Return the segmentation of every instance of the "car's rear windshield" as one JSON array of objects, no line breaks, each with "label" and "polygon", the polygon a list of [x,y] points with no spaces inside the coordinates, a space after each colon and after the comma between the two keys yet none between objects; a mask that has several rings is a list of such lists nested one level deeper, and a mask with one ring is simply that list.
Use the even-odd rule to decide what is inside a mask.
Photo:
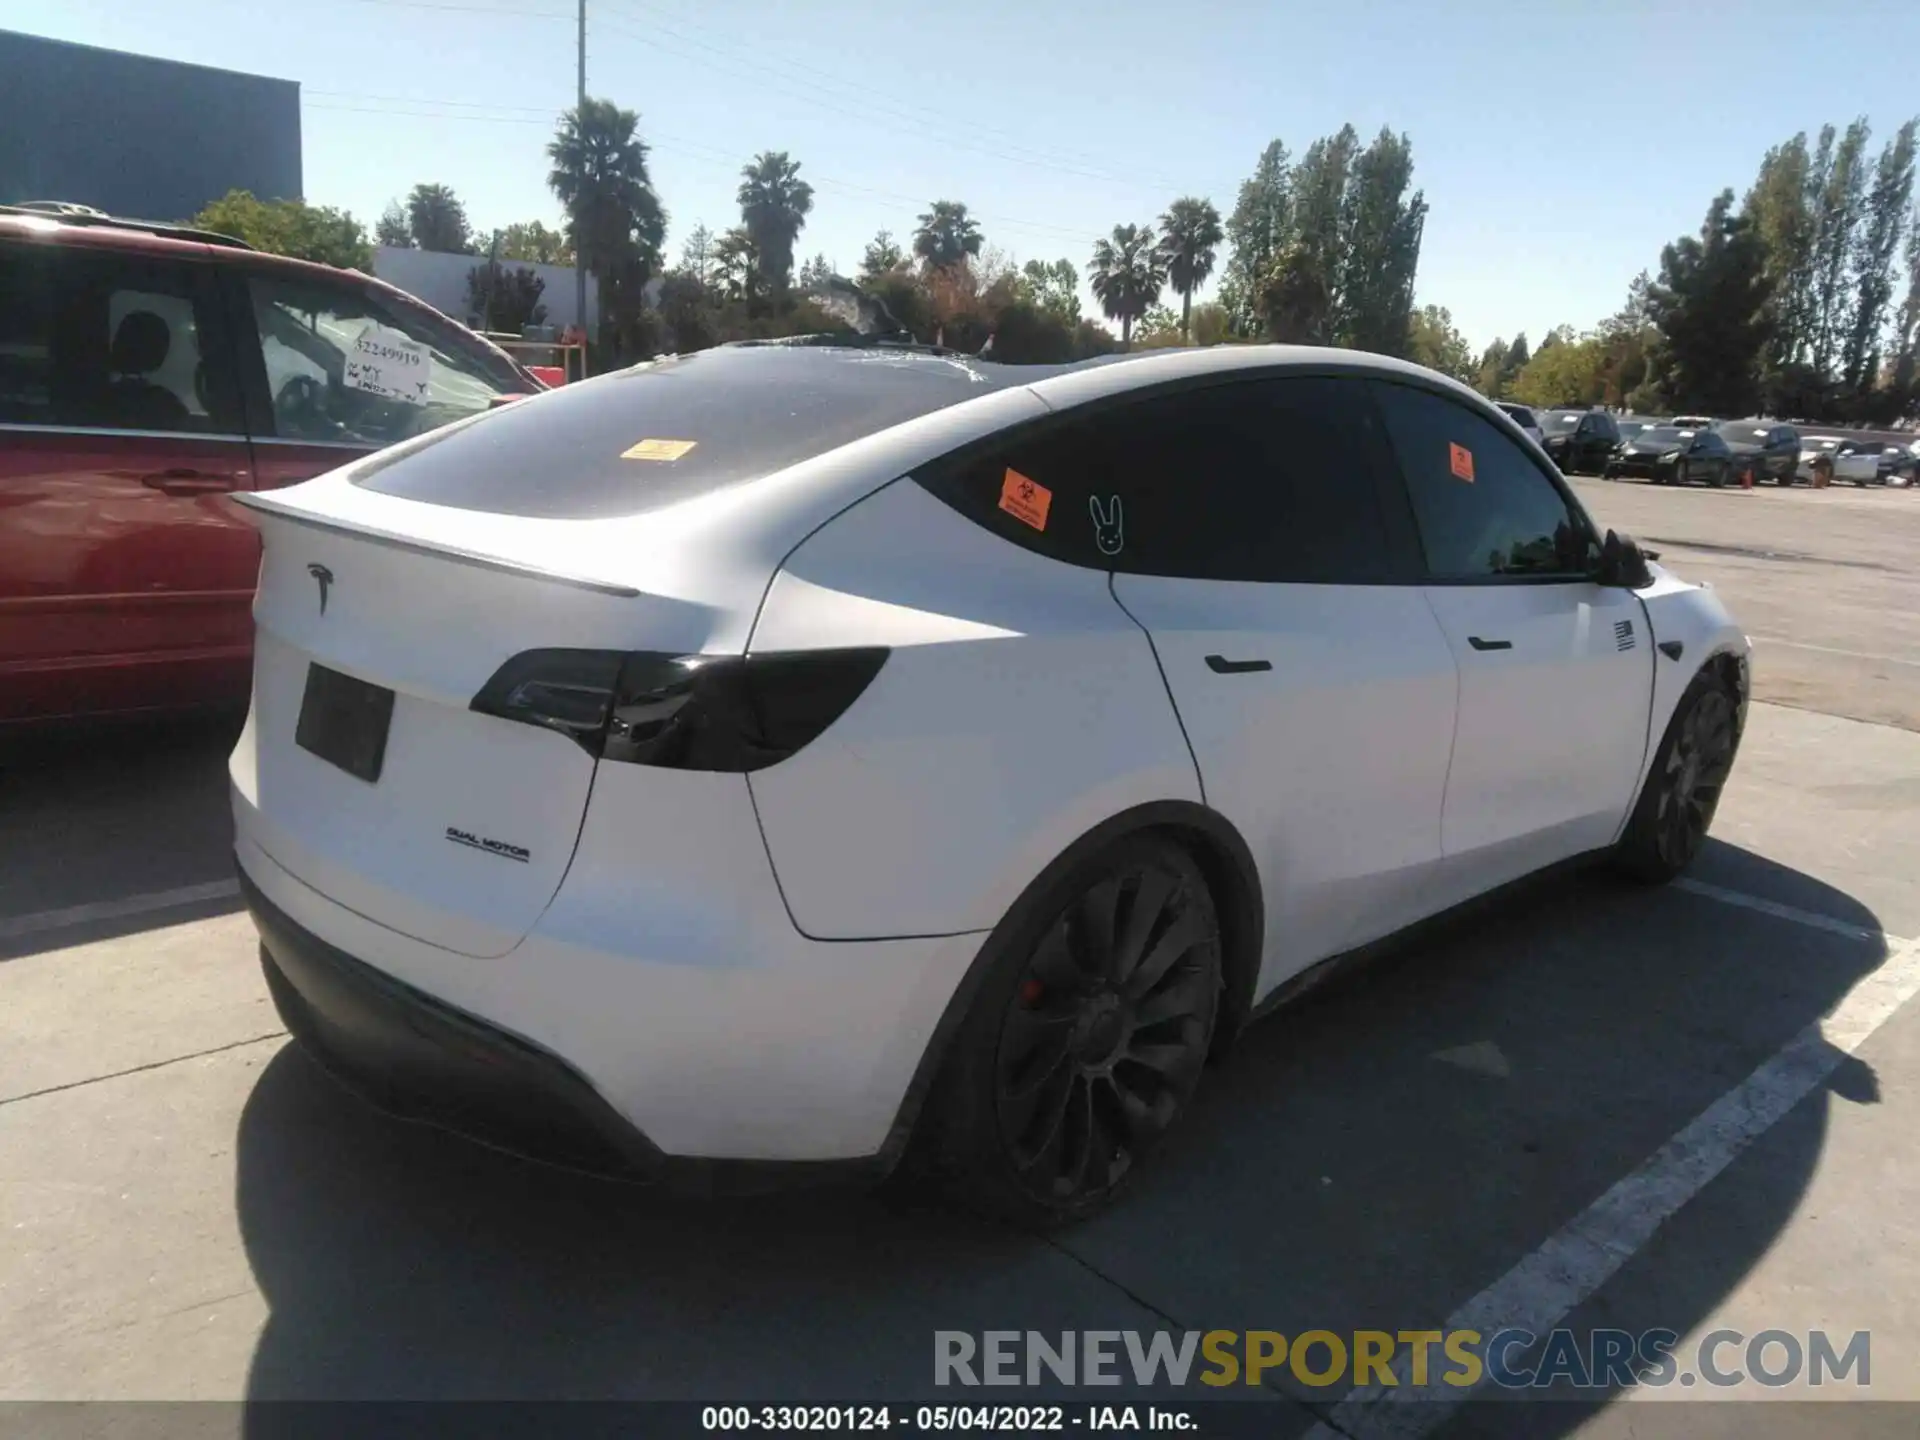
[{"label": "car's rear windshield", "polygon": [[1522,427],[1536,426],[1536,422],[1533,412],[1526,407],[1512,404],[1501,405],[1507,415]]},{"label": "car's rear windshield", "polygon": [[1030,372],[921,353],[859,348],[746,345],[672,357],[510,404],[383,463],[377,459],[354,479],[371,491],[454,508],[534,518],[604,518],[639,514],[774,472],[916,417],[1033,378]]},{"label": "car's rear windshield", "polygon": [[1673,426],[1653,426],[1642,431],[1634,438],[1641,443],[1665,443],[1691,437],[1695,432],[1690,429]]},{"label": "car's rear windshield", "polygon": [[1546,434],[1560,434],[1572,432],[1585,416],[1586,412],[1575,411],[1541,413],[1540,424]]}]

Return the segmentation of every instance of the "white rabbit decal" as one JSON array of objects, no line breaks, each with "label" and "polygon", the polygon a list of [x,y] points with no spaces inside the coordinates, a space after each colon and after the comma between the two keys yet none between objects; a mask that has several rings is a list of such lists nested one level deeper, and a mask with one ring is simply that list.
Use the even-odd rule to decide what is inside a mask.
[{"label": "white rabbit decal", "polygon": [[1124,546],[1122,502],[1117,494],[1110,498],[1104,510],[1099,496],[1089,496],[1089,511],[1094,524],[1096,544],[1101,553],[1109,556],[1118,554]]}]

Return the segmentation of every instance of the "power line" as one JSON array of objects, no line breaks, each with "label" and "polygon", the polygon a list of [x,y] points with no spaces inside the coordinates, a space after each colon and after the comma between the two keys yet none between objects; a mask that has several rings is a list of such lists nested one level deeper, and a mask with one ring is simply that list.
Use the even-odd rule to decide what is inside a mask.
[{"label": "power line", "polygon": [[[1145,180],[1177,189],[1163,179],[1135,174],[1121,175],[1101,168],[1094,158],[1055,147],[1035,147],[1016,135],[981,123],[976,117],[899,100],[857,82],[846,81],[822,71],[773,56],[749,57],[661,22],[665,13],[637,0],[595,0],[602,10],[650,27],[645,37],[616,25],[620,33],[657,44],[659,33],[727,60],[730,64],[790,84],[799,84],[845,106],[922,127],[938,125],[937,138],[996,158],[1122,183]],[[1015,154],[967,143],[964,135],[956,136],[952,126],[962,118],[968,132],[999,136]]]},{"label": "power line", "polygon": [[[377,96],[345,92],[310,90],[304,95],[326,97],[305,100],[312,109],[341,113],[383,115],[404,118],[511,124],[550,128],[559,109],[405,97]],[[653,130],[641,138],[651,147],[664,153],[731,170],[738,170],[739,158],[699,141],[667,131]],[[925,206],[927,199],[816,173],[809,178],[819,189],[913,207]],[[969,211],[983,222],[1086,244],[1098,237],[1081,229],[981,211]],[[517,112],[508,114],[455,113],[451,111],[424,107],[456,107],[463,111],[499,110]],[[340,101],[362,101],[375,103],[355,104]]]}]

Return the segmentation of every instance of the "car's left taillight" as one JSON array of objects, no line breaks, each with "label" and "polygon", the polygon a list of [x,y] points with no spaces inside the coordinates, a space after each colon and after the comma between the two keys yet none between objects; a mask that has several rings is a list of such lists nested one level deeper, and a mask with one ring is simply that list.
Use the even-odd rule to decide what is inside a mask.
[{"label": "car's left taillight", "polygon": [[749,772],[777,763],[809,744],[851,706],[876,676],[890,652],[882,646],[722,656],[564,649],[528,650],[507,661],[471,700],[473,711],[560,731],[597,757],[617,762],[687,770]]}]

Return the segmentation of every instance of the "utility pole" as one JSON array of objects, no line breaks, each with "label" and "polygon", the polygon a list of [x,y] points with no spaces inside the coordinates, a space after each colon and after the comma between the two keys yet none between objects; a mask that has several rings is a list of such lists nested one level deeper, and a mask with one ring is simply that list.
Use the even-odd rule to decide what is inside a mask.
[{"label": "utility pole", "polygon": [[[576,131],[583,132],[586,98],[586,0],[578,0],[577,55],[577,92]],[[588,332],[586,290],[586,273],[583,250],[585,237],[576,217],[574,240],[576,279],[576,319],[582,337],[586,338]],[[580,379],[586,379],[586,352],[583,348]]]}]

